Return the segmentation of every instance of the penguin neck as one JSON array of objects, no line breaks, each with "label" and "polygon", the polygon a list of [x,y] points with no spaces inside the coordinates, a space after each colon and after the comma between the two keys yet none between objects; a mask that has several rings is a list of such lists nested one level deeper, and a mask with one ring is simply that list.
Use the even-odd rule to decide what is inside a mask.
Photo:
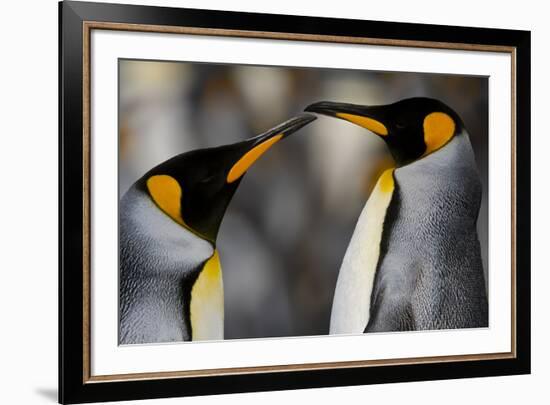
[{"label": "penguin neck", "polygon": [[121,343],[151,343],[190,340],[191,336],[189,314],[190,290],[205,264],[214,254],[213,243],[200,238],[172,220],[155,205],[146,194],[135,188],[131,188],[120,202],[120,239],[127,241],[120,244],[120,303]]},{"label": "penguin neck", "polygon": [[[433,201],[439,201],[446,196],[453,195],[453,199],[465,199],[474,203],[481,198],[481,185],[473,151],[467,132],[463,129],[459,134],[455,135],[445,146],[417,161],[395,170],[396,181],[399,183],[399,187],[404,189],[405,196],[414,195],[417,200],[417,209],[432,210],[439,208]],[[454,207],[455,212],[458,207]]]}]

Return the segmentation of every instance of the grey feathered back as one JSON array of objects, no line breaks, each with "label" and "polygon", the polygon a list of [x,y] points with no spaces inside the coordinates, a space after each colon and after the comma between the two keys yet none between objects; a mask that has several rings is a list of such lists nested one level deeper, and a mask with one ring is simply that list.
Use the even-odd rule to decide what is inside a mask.
[{"label": "grey feathered back", "polygon": [[463,132],[441,149],[411,164],[395,170],[396,187],[386,218],[381,248],[381,254],[371,299],[371,316],[365,331],[385,331],[488,327],[488,306],[480,247],[476,227],[482,191],[471,145],[467,133]]}]

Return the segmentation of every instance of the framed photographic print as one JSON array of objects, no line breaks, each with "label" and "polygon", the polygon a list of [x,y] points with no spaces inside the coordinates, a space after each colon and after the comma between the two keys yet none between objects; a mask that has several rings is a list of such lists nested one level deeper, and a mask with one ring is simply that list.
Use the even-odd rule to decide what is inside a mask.
[{"label": "framed photographic print", "polygon": [[71,403],[518,374],[530,372],[530,32],[519,31],[76,2],[60,2],[60,403]]}]

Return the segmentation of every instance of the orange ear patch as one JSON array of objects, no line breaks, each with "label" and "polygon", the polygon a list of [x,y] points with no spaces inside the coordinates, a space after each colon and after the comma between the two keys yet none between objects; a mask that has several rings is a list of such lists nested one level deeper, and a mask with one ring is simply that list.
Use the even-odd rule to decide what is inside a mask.
[{"label": "orange ear patch", "polygon": [[423,123],[424,135],[424,139],[426,146],[426,150],[424,156],[440,148],[448,142],[454,135],[456,125],[453,119],[448,114],[440,112],[434,112],[426,116]]},{"label": "orange ear patch", "polygon": [[267,140],[256,146],[243,155],[233,166],[230,170],[228,174],[226,179],[227,183],[231,183],[237,180],[253,165],[255,161],[259,158],[270,148],[283,137],[283,134],[279,134]]},{"label": "orange ear patch", "polygon": [[181,200],[182,190],[177,180],[168,175],[156,175],[147,179],[147,188],[154,202],[170,217],[181,225],[185,225],[181,215]]},{"label": "orange ear patch", "polygon": [[384,136],[388,135],[388,131],[385,125],[378,121],[374,119],[367,117],[346,113],[336,113],[336,116],[340,118],[353,123],[357,125],[367,129],[379,135]]}]

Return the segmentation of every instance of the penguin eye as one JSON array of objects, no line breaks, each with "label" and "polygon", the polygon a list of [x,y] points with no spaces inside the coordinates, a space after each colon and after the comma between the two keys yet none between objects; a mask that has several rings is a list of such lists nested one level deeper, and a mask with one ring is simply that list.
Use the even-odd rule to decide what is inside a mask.
[{"label": "penguin eye", "polygon": [[199,179],[199,183],[203,184],[211,182],[216,176],[215,174],[212,174],[205,177],[203,177],[200,181]]},{"label": "penguin eye", "polygon": [[402,122],[397,122],[396,125],[397,129],[403,129],[407,126]]}]

